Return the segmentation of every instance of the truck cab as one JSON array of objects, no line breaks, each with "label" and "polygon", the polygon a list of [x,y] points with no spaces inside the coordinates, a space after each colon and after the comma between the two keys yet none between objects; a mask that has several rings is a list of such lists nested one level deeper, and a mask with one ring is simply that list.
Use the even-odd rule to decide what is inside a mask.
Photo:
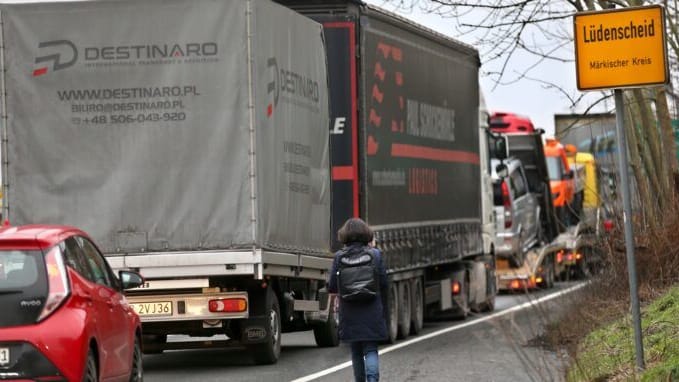
[{"label": "truck cab", "polygon": [[544,149],[548,173],[550,182],[550,187],[554,206],[560,220],[564,223],[568,223],[568,210],[571,206],[574,199],[574,192],[575,188],[574,181],[574,175],[567,158],[564,146],[557,140],[548,138],[545,142]]},{"label": "truck cab", "polygon": [[490,130],[497,133],[532,133],[536,131],[533,124],[529,117],[513,113],[501,112],[494,112],[490,118]]}]

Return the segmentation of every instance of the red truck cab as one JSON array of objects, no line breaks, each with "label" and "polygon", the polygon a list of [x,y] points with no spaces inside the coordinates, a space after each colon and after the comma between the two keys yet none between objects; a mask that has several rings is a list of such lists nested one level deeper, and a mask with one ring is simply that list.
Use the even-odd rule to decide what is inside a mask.
[{"label": "red truck cab", "polygon": [[531,133],[536,131],[532,122],[528,117],[512,113],[502,112],[494,112],[490,117],[490,123],[489,123],[491,131],[497,133]]}]

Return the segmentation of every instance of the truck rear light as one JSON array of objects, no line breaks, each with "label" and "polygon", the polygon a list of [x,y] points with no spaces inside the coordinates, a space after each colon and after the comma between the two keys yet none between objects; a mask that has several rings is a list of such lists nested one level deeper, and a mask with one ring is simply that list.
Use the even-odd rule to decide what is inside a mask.
[{"label": "truck rear light", "polygon": [[521,280],[517,279],[512,279],[509,286],[511,289],[521,289],[522,285]]},{"label": "truck rear light", "polygon": [[45,256],[45,261],[48,283],[48,295],[43,308],[37,320],[38,322],[43,320],[55,311],[66,299],[70,292],[66,271],[59,247],[55,245]]},{"label": "truck rear light", "polygon": [[460,293],[461,289],[460,283],[457,281],[452,281],[451,284],[451,290],[452,294],[456,295]]},{"label": "truck rear light", "polygon": [[511,202],[508,185],[506,180],[501,182],[501,188],[502,198],[504,209],[504,227],[509,229],[512,225],[512,221]]},{"label": "truck rear light", "polygon": [[245,312],[247,309],[247,303],[246,299],[242,298],[227,298],[225,299],[220,299],[210,300],[208,304],[209,310],[211,312]]},{"label": "truck rear light", "polygon": [[614,226],[613,220],[607,219],[603,221],[603,227],[606,232],[610,232],[613,230]]},{"label": "truck rear light", "polygon": [[564,251],[562,250],[557,253],[556,258],[557,263],[562,263],[563,261]]},{"label": "truck rear light", "polygon": [[584,256],[580,253],[575,253],[575,260],[581,260],[583,257]]}]

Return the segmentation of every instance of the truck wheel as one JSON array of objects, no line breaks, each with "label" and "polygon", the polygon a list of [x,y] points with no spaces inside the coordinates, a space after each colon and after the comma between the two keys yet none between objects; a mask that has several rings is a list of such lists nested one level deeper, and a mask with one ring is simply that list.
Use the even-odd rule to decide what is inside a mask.
[{"label": "truck wheel", "polygon": [[281,321],[279,303],[275,294],[270,288],[267,292],[266,301],[266,314],[268,318],[269,326],[268,330],[269,334],[267,341],[261,344],[251,345],[249,349],[256,364],[272,364],[276,363],[280,355],[281,347],[281,339],[282,335],[281,330]]},{"label": "truck wheel", "polygon": [[320,347],[334,347],[339,345],[339,334],[338,330],[339,326],[338,299],[333,296],[329,302],[330,305],[328,318],[326,322],[313,328],[314,337],[317,345]]},{"label": "truck wheel", "polygon": [[392,344],[396,341],[398,333],[398,293],[397,286],[395,282],[391,282],[389,286],[388,307],[388,317],[387,323],[388,337],[387,341]]},{"label": "truck wheel", "polygon": [[496,296],[497,295],[493,294],[488,296],[485,302],[481,304],[480,311],[481,312],[491,312],[493,311],[495,307],[495,302]]},{"label": "truck wheel", "polygon": [[556,277],[555,272],[554,260],[553,256],[548,256],[545,260],[543,266],[543,276],[544,282],[543,280],[542,286],[546,289],[550,289],[554,287]]},{"label": "truck wheel", "polygon": [[409,280],[404,280],[398,283],[399,297],[398,328],[398,338],[405,339],[410,334],[411,318],[411,312],[412,308],[411,303],[411,294]]},{"label": "truck wheel", "polygon": [[423,300],[423,293],[422,282],[420,278],[413,279],[411,286],[411,297],[412,295],[411,304],[412,308],[411,319],[410,333],[416,336],[420,332],[423,326],[424,311]]}]

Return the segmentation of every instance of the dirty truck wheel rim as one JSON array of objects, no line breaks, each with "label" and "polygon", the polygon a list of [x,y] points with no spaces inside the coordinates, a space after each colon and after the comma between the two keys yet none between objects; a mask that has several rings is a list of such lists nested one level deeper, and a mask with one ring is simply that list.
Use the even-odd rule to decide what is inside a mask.
[{"label": "dirty truck wheel rim", "polygon": [[276,312],[273,308],[270,312],[270,325],[272,341],[272,345],[276,348],[279,338],[278,318]]}]

